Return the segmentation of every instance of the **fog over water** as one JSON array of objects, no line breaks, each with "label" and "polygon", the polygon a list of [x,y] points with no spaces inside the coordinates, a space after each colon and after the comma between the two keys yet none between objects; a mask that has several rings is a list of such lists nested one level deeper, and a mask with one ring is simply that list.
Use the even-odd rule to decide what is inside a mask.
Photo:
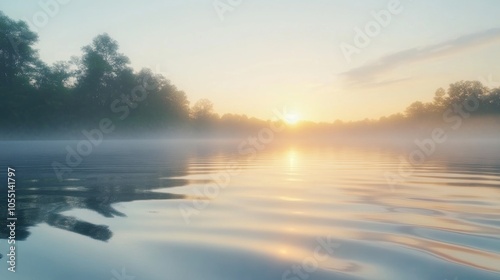
[{"label": "fog over water", "polygon": [[[113,271],[143,279],[159,279],[158,276],[187,279],[294,279],[300,275],[316,279],[495,279],[499,277],[500,243],[499,205],[500,201],[500,155],[497,142],[456,142],[439,147],[421,164],[402,163],[416,148],[410,145],[397,147],[377,144],[303,143],[275,140],[247,154],[240,154],[241,141],[149,140],[103,141],[59,182],[52,166],[53,162],[64,164],[68,146],[77,147],[79,141],[42,141],[0,142],[1,157],[17,170],[18,187],[18,239],[19,271],[7,279],[92,279],[113,278]],[[54,261],[60,265],[58,270],[49,269]],[[6,242],[1,242],[0,248],[5,252]],[[9,234],[2,228],[2,239]],[[1,269],[0,274],[7,276],[6,269]]]},{"label": "fog over water", "polygon": [[[268,1],[150,1],[146,4],[132,1],[108,2],[76,1],[46,0],[42,1],[10,1],[0,13],[0,182],[0,280],[79,280],[100,279],[123,280],[280,280],[451,280],[500,279],[500,85],[496,80],[500,31],[491,1],[463,3],[418,1],[366,1],[289,1],[286,6]],[[147,61],[168,65],[168,72],[140,66]],[[50,64],[42,59],[65,55],[66,59]],[[35,23],[45,19],[45,29]],[[38,9],[29,16],[23,12]]]}]

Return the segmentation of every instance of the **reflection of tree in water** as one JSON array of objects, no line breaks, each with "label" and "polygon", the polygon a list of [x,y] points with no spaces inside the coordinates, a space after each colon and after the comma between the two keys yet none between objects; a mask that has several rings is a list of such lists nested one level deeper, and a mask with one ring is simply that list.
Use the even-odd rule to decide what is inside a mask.
[{"label": "reflection of tree in water", "polygon": [[[139,175],[135,174],[109,176],[105,175],[89,177],[75,182],[81,186],[68,186],[68,180],[61,183],[45,180],[34,182],[25,182],[17,191],[16,220],[16,240],[24,240],[30,235],[29,228],[40,223],[46,223],[51,226],[90,237],[97,240],[106,241],[112,237],[112,233],[106,225],[97,225],[61,214],[61,212],[79,208],[92,210],[108,218],[125,215],[115,209],[112,205],[116,203],[144,200],[182,199],[186,196],[176,194],[153,192],[152,189],[186,185],[185,180],[177,179],[158,179],[158,174]],[[9,237],[8,227],[0,227],[0,239],[5,239]],[[6,221],[6,204],[2,203],[0,208],[2,219]],[[38,187],[49,184],[54,187]]]}]

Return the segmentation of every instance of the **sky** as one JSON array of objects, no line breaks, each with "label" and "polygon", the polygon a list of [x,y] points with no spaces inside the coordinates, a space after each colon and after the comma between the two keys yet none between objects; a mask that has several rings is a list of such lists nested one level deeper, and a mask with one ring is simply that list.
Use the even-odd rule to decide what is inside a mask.
[{"label": "sky", "polygon": [[492,0],[467,1],[463,0],[420,1],[404,0],[220,0],[152,0],[148,1],[112,0],[102,1],[62,0],[15,1],[0,0],[0,10],[15,20],[25,20],[39,35],[38,49],[41,59],[48,63],[69,60],[71,56],[80,56],[82,47],[89,44],[95,36],[106,32],[119,43],[121,52],[130,58],[132,67],[138,71],[145,66],[165,76],[175,85],[186,93],[191,103],[203,98],[210,98],[219,114],[231,113],[244,114],[264,119],[272,119],[274,110],[286,111],[305,120],[330,122],[339,119],[347,121],[381,117],[402,111],[414,101],[431,101],[437,89],[461,80],[480,80],[492,88],[500,85],[500,1]]}]

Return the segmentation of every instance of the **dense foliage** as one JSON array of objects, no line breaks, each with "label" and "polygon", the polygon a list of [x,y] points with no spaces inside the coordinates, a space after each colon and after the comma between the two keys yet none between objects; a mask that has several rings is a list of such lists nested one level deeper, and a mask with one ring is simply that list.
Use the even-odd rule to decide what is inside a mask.
[{"label": "dense foliage", "polygon": [[[67,62],[58,62],[49,66],[40,60],[34,46],[38,38],[37,34],[29,30],[28,25],[22,21],[15,21],[0,13],[0,139],[7,139],[27,137],[32,138],[45,138],[49,136],[67,138],[80,138],[82,130],[95,128],[103,118],[109,119],[116,128],[114,132],[115,137],[129,136],[138,137],[144,134],[172,135],[178,133],[212,132],[224,136],[261,127],[267,123],[241,115],[227,114],[221,117],[214,113],[213,105],[208,99],[202,99],[190,107],[186,94],[179,90],[164,77],[148,69],[134,72],[127,57],[119,51],[118,43],[106,34],[99,35],[89,45],[82,47],[82,55]],[[388,126],[395,128],[411,123],[420,122],[438,118],[447,118],[446,114],[451,110],[456,114],[459,106],[474,108],[470,113],[477,115],[500,115],[500,88],[489,89],[476,81],[462,81],[450,85],[449,90],[439,89],[436,93],[433,102],[426,103],[416,102],[410,105],[403,114],[397,114],[374,121],[343,123],[339,121],[330,124],[302,123],[303,132],[334,129],[341,127],[354,132],[358,126],[364,129],[369,125],[373,128]]]}]

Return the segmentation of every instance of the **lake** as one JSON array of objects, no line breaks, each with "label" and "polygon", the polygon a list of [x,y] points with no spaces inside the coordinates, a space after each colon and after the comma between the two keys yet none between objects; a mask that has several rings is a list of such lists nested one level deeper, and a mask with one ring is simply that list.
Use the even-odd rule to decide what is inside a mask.
[{"label": "lake", "polygon": [[[235,141],[130,140],[126,141],[107,141],[89,150],[74,141],[0,142],[1,168],[0,180],[7,182],[7,167],[15,168],[16,190],[16,273],[9,272],[7,238],[10,232],[4,225],[0,231],[1,279],[87,280],[91,279],[136,280],[201,279],[205,280],[286,279],[419,279],[500,279],[500,150],[497,143],[463,143],[441,146],[420,165],[401,163],[416,148],[408,145],[397,148],[381,145],[276,142],[246,151]],[[0,206],[2,226],[7,219],[6,203]],[[7,190],[3,184],[1,197],[6,198]],[[59,178],[53,170],[58,166]],[[81,154],[73,154],[79,147]]]}]

